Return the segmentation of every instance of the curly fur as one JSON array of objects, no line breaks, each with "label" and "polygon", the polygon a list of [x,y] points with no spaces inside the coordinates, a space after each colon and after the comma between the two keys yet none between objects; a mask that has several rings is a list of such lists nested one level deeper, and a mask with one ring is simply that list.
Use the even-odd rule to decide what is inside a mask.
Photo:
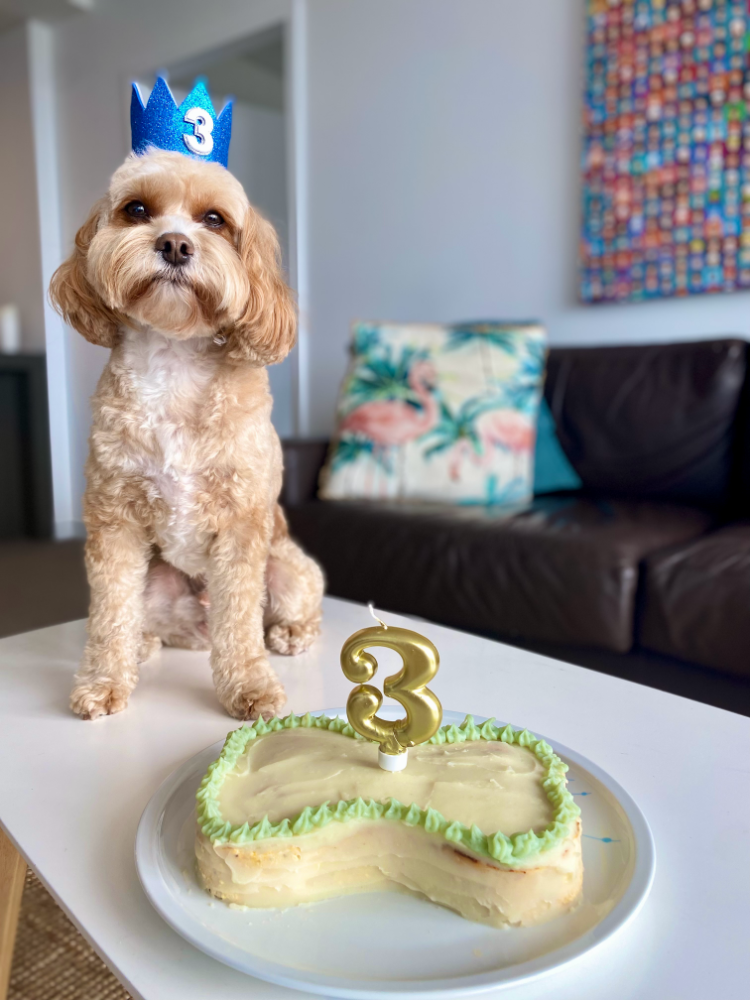
[{"label": "curly fur", "polygon": [[[154,149],[142,156],[130,155],[78,233],[72,255],[54,274],[50,291],[54,306],[88,341],[113,349],[92,401],[93,416],[83,513],[87,529],[86,562],[91,591],[87,645],[71,698],[72,709],[87,719],[124,710],[138,677],[138,665],[162,644],[209,649],[217,697],[230,714],[242,718],[273,715],[285,704],[284,689],[269,664],[265,647],[291,656],[306,649],[318,634],[323,581],[319,567],[291,540],[278,501],[282,469],[280,444],[270,422],[271,402],[265,365],[281,361],[293,346],[296,324],[294,303],[280,268],[278,243],[273,228],[249,204],[240,184],[222,166]],[[170,265],[156,249],[156,240],[166,232],[181,232],[192,242],[193,252],[184,268]],[[134,220],[125,207],[136,200],[147,207],[147,218]],[[211,227],[204,218],[209,211],[221,213],[223,225]]]}]

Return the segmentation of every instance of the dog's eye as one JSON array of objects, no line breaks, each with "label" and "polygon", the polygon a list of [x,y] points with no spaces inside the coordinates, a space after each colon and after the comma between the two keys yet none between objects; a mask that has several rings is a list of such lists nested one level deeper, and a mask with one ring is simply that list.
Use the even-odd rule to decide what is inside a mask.
[{"label": "dog's eye", "polygon": [[136,220],[149,220],[149,214],[145,205],[139,201],[135,200],[128,203],[125,207],[125,212],[132,218]]},{"label": "dog's eye", "polygon": [[219,228],[224,225],[225,220],[220,213],[214,210],[210,210],[203,216],[203,222],[208,226],[212,228]]}]

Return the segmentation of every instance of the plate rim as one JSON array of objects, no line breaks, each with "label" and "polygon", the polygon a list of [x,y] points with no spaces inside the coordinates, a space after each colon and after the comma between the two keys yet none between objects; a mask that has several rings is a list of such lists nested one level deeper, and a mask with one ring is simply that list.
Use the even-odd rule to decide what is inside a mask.
[{"label": "plate rim", "polygon": [[[441,980],[438,987],[433,981],[403,980],[390,980],[374,989],[367,981],[320,974],[283,965],[252,956],[253,971],[232,958],[232,946],[221,947],[223,939],[217,935],[207,938],[195,932],[195,922],[178,903],[161,876],[152,877],[152,872],[160,872],[157,845],[161,840],[161,819],[168,803],[193,768],[195,759],[224,744],[222,739],[198,751],[171,772],[153,793],[140,818],[135,839],[135,864],[140,884],[151,905],[172,929],[204,954],[247,975],[284,987],[331,997],[359,1000],[376,1000],[418,997],[422,1000],[443,1000],[517,986],[552,974],[598,947],[623,928],[637,915],[649,895],[655,875],[656,853],[653,835],[645,816],[631,795],[599,765],[558,741],[542,736],[560,756],[587,771],[602,784],[619,803],[633,832],[635,859],[629,883],[618,901],[606,916],[578,938],[541,956],[507,967],[508,977],[498,969]],[[311,715],[346,715],[345,709],[340,707],[313,711]],[[444,710],[444,722],[462,721],[466,713]],[[400,710],[395,706],[383,706],[382,716]],[[488,717],[471,713],[480,725]]]}]

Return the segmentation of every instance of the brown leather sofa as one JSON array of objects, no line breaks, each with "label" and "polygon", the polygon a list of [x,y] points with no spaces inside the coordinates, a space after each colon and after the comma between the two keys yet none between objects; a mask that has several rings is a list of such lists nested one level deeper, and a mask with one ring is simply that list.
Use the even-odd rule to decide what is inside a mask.
[{"label": "brown leather sofa", "polygon": [[493,637],[750,715],[750,385],[747,344],[739,338],[667,345],[552,349],[549,356],[545,394],[557,424],[559,440],[584,484],[581,491],[539,496],[523,511],[404,503],[317,500],[314,493],[327,442],[286,441],[284,503],[293,533],[325,569],[329,593]]}]

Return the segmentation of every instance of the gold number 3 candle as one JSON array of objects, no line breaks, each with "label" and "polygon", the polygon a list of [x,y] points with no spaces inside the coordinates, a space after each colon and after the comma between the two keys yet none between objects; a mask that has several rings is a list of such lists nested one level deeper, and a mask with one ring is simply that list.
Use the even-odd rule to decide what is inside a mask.
[{"label": "gold number 3 candle", "polygon": [[[378,763],[386,770],[399,771],[407,766],[407,748],[429,740],[442,722],[442,706],[436,695],[426,686],[436,675],[439,665],[439,654],[433,643],[419,633],[401,628],[382,625],[360,630],[348,638],[341,651],[341,666],[346,677],[359,685],[351,693],[347,702],[347,716],[352,727],[365,738],[379,743]],[[377,659],[365,650],[376,645],[396,650],[404,663],[399,672],[386,678],[382,686],[385,695],[398,701],[406,710],[406,717],[393,721],[381,719],[376,714],[382,704],[383,696],[378,689],[366,683],[374,677],[378,667]]]}]

